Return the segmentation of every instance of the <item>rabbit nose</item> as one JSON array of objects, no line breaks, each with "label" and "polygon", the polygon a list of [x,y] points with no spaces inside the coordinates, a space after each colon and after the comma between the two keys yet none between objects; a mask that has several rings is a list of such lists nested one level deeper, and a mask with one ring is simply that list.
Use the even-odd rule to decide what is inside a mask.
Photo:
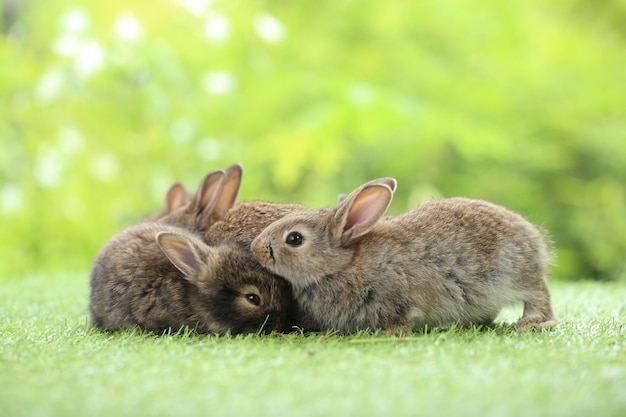
[{"label": "rabbit nose", "polygon": [[251,248],[254,255],[262,264],[272,262],[270,263],[275,263],[274,251],[270,242],[266,240],[262,240],[258,238],[252,242]]}]

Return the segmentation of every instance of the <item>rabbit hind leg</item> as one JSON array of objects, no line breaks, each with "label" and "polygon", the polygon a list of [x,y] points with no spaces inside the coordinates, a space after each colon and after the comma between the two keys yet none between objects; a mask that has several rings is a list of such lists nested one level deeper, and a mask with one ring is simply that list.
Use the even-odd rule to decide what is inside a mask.
[{"label": "rabbit hind leg", "polygon": [[557,320],[552,310],[550,294],[544,279],[541,288],[532,294],[531,298],[524,302],[524,310],[522,318],[517,322],[517,331],[520,332],[530,330],[548,329],[553,327],[557,324]]}]

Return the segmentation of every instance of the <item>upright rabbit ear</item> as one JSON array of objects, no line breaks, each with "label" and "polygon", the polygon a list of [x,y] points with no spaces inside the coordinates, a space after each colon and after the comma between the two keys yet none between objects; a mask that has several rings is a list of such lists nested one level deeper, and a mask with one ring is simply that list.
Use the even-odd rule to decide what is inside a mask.
[{"label": "upright rabbit ear", "polygon": [[210,220],[212,222],[223,218],[228,210],[234,206],[240,188],[243,171],[241,164],[234,164],[225,171],[225,175],[223,187],[212,209],[212,212]]},{"label": "upright rabbit ear", "polygon": [[156,234],[156,241],[161,250],[174,266],[185,275],[186,279],[193,283],[197,282],[210,255],[207,251],[203,249],[203,243],[198,239],[194,237],[186,235],[163,231]]},{"label": "upright rabbit ear", "polygon": [[396,185],[395,179],[391,178],[382,178],[368,182],[343,198],[336,206],[331,221],[331,232],[339,238],[342,246],[348,245],[355,239],[368,233],[374,227],[390,205]]},{"label": "upright rabbit ear", "polygon": [[164,206],[165,208],[165,214],[168,214],[185,204],[187,201],[187,192],[184,186],[179,182],[175,182],[170,188],[167,193]]},{"label": "upright rabbit ear", "polygon": [[189,226],[199,231],[203,231],[211,225],[212,221],[213,210],[219,199],[222,193],[225,181],[225,172],[222,170],[216,170],[206,175],[203,179],[199,187],[190,204],[190,206],[195,213],[194,225]]}]

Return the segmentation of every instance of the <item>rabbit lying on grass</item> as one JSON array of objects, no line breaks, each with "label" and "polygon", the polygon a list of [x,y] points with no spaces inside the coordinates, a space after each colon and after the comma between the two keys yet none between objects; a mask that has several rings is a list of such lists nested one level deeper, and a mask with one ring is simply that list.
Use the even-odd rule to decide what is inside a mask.
[{"label": "rabbit lying on grass", "polygon": [[261,267],[253,257],[249,247],[252,238],[266,226],[287,212],[291,206],[260,202],[243,203],[233,208],[241,180],[241,166],[235,164],[225,171],[217,170],[205,176],[193,198],[177,183],[168,191],[163,210],[145,221],[125,229],[102,249],[95,261],[91,276],[90,310],[93,325],[106,329],[137,327],[159,333],[169,329],[177,330],[184,325],[203,333],[243,333],[274,330],[287,331],[302,322],[297,320],[289,283]]},{"label": "rabbit lying on grass", "polygon": [[248,251],[226,244],[208,246],[197,236],[181,228],[161,223],[143,222],[125,229],[102,250],[95,262],[91,277],[90,311],[93,325],[110,330],[135,327],[159,333],[170,329],[176,331],[186,326],[200,333],[251,333],[290,330],[291,324],[287,318],[292,309],[293,301],[289,284],[260,267]]},{"label": "rabbit lying on grass", "polygon": [[263,266],[291,282],[295,297],[301,309],[323,328],[331,328],[347,334],[362,329],[380,329],[394,333],[451,325],[490,324],[504,306],[517,302],[524,302],[524,314],[517,324],[518,330],[550,327],[557,323],[552,311],[546,276],[551,257],[545,239],[540,231],[521,216],[500,206],[483,201],[460,198],[433,200],[399,216],[382,217],[391,201],[397,182],[391,178],[382,178],[365,184],[340,200],[334,209],[304,210],[288,214],[267,227],[251,244],[252,252]]}]

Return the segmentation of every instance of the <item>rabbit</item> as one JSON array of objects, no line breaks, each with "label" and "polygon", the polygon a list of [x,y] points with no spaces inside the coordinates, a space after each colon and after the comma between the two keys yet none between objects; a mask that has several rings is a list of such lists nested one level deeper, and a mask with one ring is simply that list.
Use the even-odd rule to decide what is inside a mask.
[{"label": "rabbit", "polygon": [[225,171],[216,170],[207,174],[201,182],[196,192],[188,202],[179,205],[168,213],[155,219],[156,221],[181,227],[199,233],[203,232],[213,223],[225,215],[225,212],[233,206],[238,192],[241,180],[241,166],[237,164],[230,167]]},{"label": "rabbit", "polygon": [[[196,194],[201,206],[195,206],[193,202],[167,216],[162,217],[160,221],[170,224],[175,224],[202,235],[208,244],[216,244],[225,241],[240,244],[250,251],[250,243],[267,225],[291,212],[304,209],[304,206],[297,204],[275,203],[264,201],[250,201],[234,204],[240,188],[244,168],[239,164],[234,164],[224,171],[218,170],[210,174],[211,178],[202,182]],[[208,188],[206,184],[219,184],[213,188]]]},{"label": "rabbit", "polygon": [[[145,281],[150,277],[156,283],[175,275],[173,267],[154,239],[158,232],[174,226],[181,230],[187,230],[206,223],[218,204],[218,196],[224,199],[222,189],[225,182],[225,171],[217,170],[206,175],[201,182],[196,193],[185,204],[181,186],[174,184],[167,193],[165,208],[162,215],[158,214],[124,230],[102,249],[94,263],[90,279],[91,286],[90,303],[93,324],[99,327],[109,328],[113,326],[121,326],[137,320],[129,316],[125,320],[121,320],[128,315],[131,308],[139,308],[132,304],[139,301],[127,297],[123,289],[137,280]],[[123,309],[114,309],[117,304],[127,306]],[[145,325],[142,327],[154,329],[154,326]],[[178,284],[180,288],[185,288],[182,284]]]},{"label": "rabbit", "polygon": [[[304,206],[294,203],[276,203],[264,201],[247,201],[234,204],[242,176],[242,166],[235,164],[225,171],[226,178],[223,186],[215,198],[219,201],[212,206],[212,212],[203,218],[208,224],[192,226],[192,230],[198,229],[207,244],[215,245],[227,242],[249,252],[252,257],[250,246],[253,239],[262,231],[273,222],[292,212],[304,210]],[[311,315],[307,314],[296,306],[294,301],[294,307],[290,314],[291,323],[292,327],[307,331],[325,331]],[[256,262],[255,257],[251,258]]]},{"label": "rabbit", "polygon": [[124,230],[104,247],[95,261],[91,276],[90,312],[93,325],[101,329],[112,330],[136,327],[159,334],[169,330],[176,331],[186,326],[199,333],[232,334],[291,330],[290,317],[294,304],[289,283],[261,267],[248,250],[226,244],[207,246],[199,236],[179,227],[157,222],[142,222]]},{"label": "rabbit", "polygon": [[189,203],[194,198],[194,194],[186,190],[183,184],[179,182],[175,182],[169,189],[165,197],[163,208],[159,211],[150,216],[145,219],[147,221],[157,221],[169,215],[177,209]]},{"label": "rabbit", "polygon": [[401,215],[382,217],[392,199],[397,184],[394,178],[381,178],[367,183],[341,198],[333,209],[308,210],[290,213],[270,225],[252,241],[251,248],[258,261],[270,271],[288,280],[292,285],[294,296],[301,309],[323,328],[332,328],[344,334],[366,329],[400,333],[458,324],[463,326],[491,324],[504,306],[516,302],[524,302],[524,314],[517,324],[518,331],[536,328],[550,328],[557,323],[552,310],[546,275],[551,260],[548,244],[541,231],[521,216],[502,207],[485,201],[457,197],[429,201]]},{"label": "rabbit", "polygon": [[[232,208],[240,186],[242,167],[236,163],[225,171],[219,170],[207,174],[191,199],[186,204],[170,203],[181,190],[173,186],[168,193],[166,205],[173,208],[156,219],[145,221],[124,230],[102,249],[95,262],[91,275],[90,307],[92,323],[98,328],[115,329],[135,326],[158,333],[168,329],[177,329],[184,325],[194,326],[199,333],[236,333],[256,331],[260,328],[257,318],[269,312],[270,321],[265,326],[266,331],[276,330],[285,331],[295,326],[302,327],[303,319],[295,319],[299,314],[292,296],[290,283],[273,275],[259,265],[250,250],[251,237],[242,246],[237,230],[248,233],[246,227],[270,212],[270,208],[240,208],[233,219],[241,219],[240,223],[224,224],[232,219],[225,214]],[[217,229],[230,232],[220,237],[213,237],[210,248],[220,249],[209,261],[204,259],[209,253],[207,243],[197,241],[203,237],[202,232],[219,220],[223,222]],[[196,293],[200,289],[202,294],[219,294],[214,303],[207,303],[204,307],[190,298],[189,292]],[[258,303],[257,309],[252,311],[242,298]],[[181,235],[174,238],[158,232]],[[200,272],[188,269],[200,265]],[[212,278],[198,279],[199,275]],[[184,250],[183,240],[189,250]],[[204,315],[200,321],[199,311]]]}]

